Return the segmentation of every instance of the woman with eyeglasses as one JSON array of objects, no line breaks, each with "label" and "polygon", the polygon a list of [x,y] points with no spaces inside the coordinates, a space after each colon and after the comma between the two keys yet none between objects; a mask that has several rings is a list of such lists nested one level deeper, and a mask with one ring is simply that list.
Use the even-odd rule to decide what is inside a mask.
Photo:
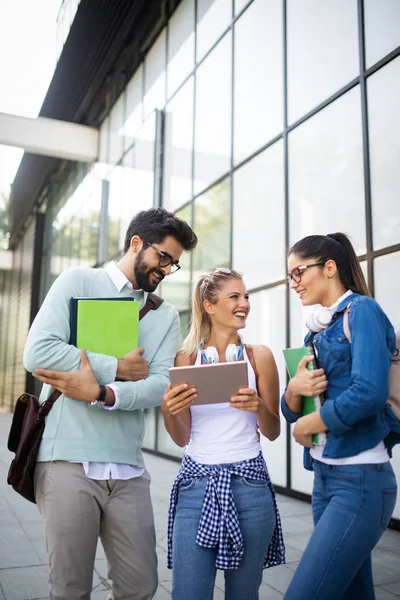
[{"label": "woman with eyeglasses", "polygon": [[[304,447],[304,468],[315,471],[312,504],[315,528],[285,596],[285,600],[371,600],[375,599],[371,563],[371,552],[388,525],[395,506],[397,491],[396,479],[390,462],[391,450],[387,436],[396,419],[387,403],[389,367],[396,347],[393,327],[377,302],[371,298],[355,252],[348,238],[342,233],[314,235],[303,238],[290,249],[288,256],[288,280],[291,288],[298,296],[303,306],[322,305],[309,318],[305,344],[312,344],[317,369],[310,371],[306,368],[313,356],[304,357],[300,362],[296,374],[290,381],[281,403],[284,416],[291,423],[295,423],[293,434],[296,441]],[[322,408],[306,416],[301,416],[302,396],[312,396],[323,394]],[[312,434],[324,433],[325,440],[319,445],[312,444]]]},{"label": "woman with eyeglasses", "polygon": [[273,489],[261,451],[258,430],[272,441],[280,435],[279,400],[279,385],[276,365],[271,351],[265,346],[250,347],[243,344],[238,331],[245,327],[250,308],[249,298],[241,275],[237,271],[219,268],[200,278],[194,292],[190,330],[175,361],[176,366],[245,359],[248,364],[248,386],[239,390],[229,403],[193,405],[197,390],[183,385],[169,386],[165,392],[161,406],[166,428],[177,445],[186,448],[181,467],[172,489],[169,515],[168,566],[172,568],[172,600],[212,600],[217,568],[224,570],[226,600],[258,600],[263,568],[284,563],[284,550],[280,520]]}]

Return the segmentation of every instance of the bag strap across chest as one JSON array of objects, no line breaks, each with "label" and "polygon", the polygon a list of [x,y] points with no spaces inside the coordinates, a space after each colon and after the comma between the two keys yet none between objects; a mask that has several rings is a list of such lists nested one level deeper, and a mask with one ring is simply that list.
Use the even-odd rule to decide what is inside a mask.
[{"label": "bag strap across chest", "polygon": [[139,321],[151,310],[156,310],[160,307],[164,300],[160,297],[157,295],[153,293],[149,293],[145,304],[141,309],[139,313]]}]

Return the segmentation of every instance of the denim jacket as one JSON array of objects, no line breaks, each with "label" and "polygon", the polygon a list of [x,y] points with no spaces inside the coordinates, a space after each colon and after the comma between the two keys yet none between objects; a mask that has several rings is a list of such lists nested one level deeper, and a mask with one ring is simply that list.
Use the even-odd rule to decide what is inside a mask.
[{"label": "denim jacket", "polygon": [[[305,338],[305,344],[314,342],[319,366],[324,369],[328,382],[325,399],[320,411],[321,417],[330,432],[322,456],[329,458],[340,458],[353,456],[372,448],[384,439],[390,453],[393,440],[387,437],[390,431],[399,427],[398,423],[387,401],[389,393],[389,381],[388,377],[391,359],[396,347],[395,334],[393,327],[378,303],[372,298],[354,293],[343,300],[339,305],[328,327],[319,333],[309,332]],[[302,415],[293,412],[287,405],[283,394],[281,401],[282,412],[288,422],[293,423]],[[350,303],[349,326],[351,333],[351,344],[346,338],[343,328],[343,312]],[[306,469],[312,470],[309,448],[304,448],[304,465]]]}]

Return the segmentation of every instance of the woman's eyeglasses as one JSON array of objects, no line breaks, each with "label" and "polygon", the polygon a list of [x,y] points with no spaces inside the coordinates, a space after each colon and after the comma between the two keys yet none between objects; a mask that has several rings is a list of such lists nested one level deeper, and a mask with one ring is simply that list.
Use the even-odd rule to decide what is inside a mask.
[{"label": "woman's eyeglasses", "polygon": [[299,283],[301,280],[302,276],[306,269],[316,266],[323,266],[326,264],[323,262],[317,262],[319,263],[314,263],[306,265],[299,266],[292,270],[293,271],[286,276],[289,286],[292,282]]}]

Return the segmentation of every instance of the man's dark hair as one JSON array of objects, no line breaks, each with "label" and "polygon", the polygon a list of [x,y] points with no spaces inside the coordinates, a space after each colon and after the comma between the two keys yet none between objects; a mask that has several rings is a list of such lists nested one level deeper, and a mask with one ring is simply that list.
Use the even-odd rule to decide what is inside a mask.
[{"label": "man's dark hair", "polygon": [[183,220],[177,217],[172,213],[161,207],[157,208],[153,208],[139,212],[131,221],[126,233],[124,248],[124,254],[129,250],[131,240],[133,236],[137,235],[143,240],[150,243],[161,243],[168,236],[174,237],[182,246],[184,250],[189,251],[194,249],[197,244],[197,236],[188,224]]}]

